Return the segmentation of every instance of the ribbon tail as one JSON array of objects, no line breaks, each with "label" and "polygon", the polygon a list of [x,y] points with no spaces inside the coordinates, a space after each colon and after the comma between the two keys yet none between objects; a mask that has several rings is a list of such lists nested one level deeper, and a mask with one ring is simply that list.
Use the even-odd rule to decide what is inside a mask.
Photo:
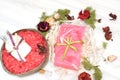
[{"label": "ribbon tail", "polygon": [[19,57],[22,62],[24,62],[24,61],[20,55],[20,54],[17,49],[17,52]]},{"label": "ribbon tail", "polygon": [[76,53],[78,50],[76,47],[72,46],[70,46],[71,50],[72,48]]},{"label": "ribbon tail", "polygon": [[66,46],[66,44],[62,43],[58,43],[55,45],[60,46]]},{"label": "ribbon tail", "polygon": [[75,41],[70,44],[75,44],[79,43],[83,44],[84,42],[81,40],[77,41]]},{"label": "ribbon tail", "polygon": [[69,46],[67,46],[62,57],[62,60],[64,60],[66,55],[69,48]]}]

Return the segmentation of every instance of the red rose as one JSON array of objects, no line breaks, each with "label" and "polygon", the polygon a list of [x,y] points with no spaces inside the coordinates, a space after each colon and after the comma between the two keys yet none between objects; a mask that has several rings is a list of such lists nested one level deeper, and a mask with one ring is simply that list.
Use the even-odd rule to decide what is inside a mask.
[{"label": "red rose", "polygon": [[45,21],[42,21],[38,23],[37,28],[39,31],[44,32],[48,31],[50,28],[50,24],[49,23]]},{"label": "red rose", "polygon": [[91,75],[85,72],[83,72],[78,76],[78,80],[91,80],[90,76]]},{"label": "red rose", "polygon": [[90,16],[90,11],[88,10],[84,10],[84,12],[80,11],[79,14],[78,19],[84,20],[89,18]]}]

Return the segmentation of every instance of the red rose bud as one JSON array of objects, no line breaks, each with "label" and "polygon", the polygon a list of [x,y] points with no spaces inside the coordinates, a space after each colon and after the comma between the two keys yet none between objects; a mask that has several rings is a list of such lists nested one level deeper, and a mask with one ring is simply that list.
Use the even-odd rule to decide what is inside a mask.
[{"label": "red rose bud", "polygon": [[78,19],[84,20],[89,18],[90,16],[90,11],[88,10],[84,10],[84,12],[80,11],[79,14]]}]

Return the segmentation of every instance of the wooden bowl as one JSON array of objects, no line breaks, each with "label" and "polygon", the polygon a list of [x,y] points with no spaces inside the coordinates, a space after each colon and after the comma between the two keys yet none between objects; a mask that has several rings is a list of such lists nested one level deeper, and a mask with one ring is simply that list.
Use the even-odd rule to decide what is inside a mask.
[{"label": "wooden bowl", "polygon": [[[1,57],[2,65],[5,70],[6,71],[11,74],[17,75],[20,76],[25,76],[33,73],[38,71],[40,69],[44,67],[48,60],[48,55],[49,57],[48,50],[48,45],[46,39],[42,36],[40,32],[34,29],[23,29],[19,30],[13,33],[13,35],[16,33],[20,36],[31,46],[31,50],[27,56],[25,57],[26,61],[24,62],[19,61],[12,56],[6,49],[5,47],[6,43],[3,44],[1,51]],[[41,50],[41,45],[42,47],[43,50]],[[40,49],[39,47],[38,45],[40,45]]]}]

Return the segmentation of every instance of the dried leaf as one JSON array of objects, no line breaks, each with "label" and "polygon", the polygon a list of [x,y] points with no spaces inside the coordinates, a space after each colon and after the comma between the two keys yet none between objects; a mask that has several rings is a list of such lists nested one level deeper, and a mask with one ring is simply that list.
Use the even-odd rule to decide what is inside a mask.
[{"label": "dried leaf", "polygon": [[98,23],[102,23],[101,22],[102,19],[98,19],[98,21],[97,19]]},{"label": "dried leaf", "polygon": [[107,42],[103,42],[103,44],[102,44],[104,49],[108,48],[107,47],[108,42],[107,44]]}]

